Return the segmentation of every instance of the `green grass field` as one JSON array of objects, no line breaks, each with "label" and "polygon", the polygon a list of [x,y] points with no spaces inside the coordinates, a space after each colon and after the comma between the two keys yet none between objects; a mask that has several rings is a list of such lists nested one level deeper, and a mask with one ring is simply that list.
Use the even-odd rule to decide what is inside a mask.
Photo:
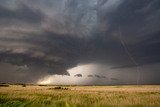
[{"label": "green grass field", "polygon": [[[9,87],[7,86],[0,86],[0,107],[160,107],[160,86],[156,85],[132,86],[62,86],[65,88],[61,89],[55,89],[55,86],[33,86],[29,85],[25,86],[19,85],[9,85]],[[66,88],[68,89],[63,89]]]}]

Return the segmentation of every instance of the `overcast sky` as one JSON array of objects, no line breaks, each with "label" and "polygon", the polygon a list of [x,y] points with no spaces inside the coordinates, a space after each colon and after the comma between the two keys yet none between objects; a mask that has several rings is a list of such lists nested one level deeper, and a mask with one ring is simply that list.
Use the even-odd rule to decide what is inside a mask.
[{"label": "overcast sky", "polygon": [[50,84],[83,84],[96,85],[119,84],[160,84],[160,20],[160,0],[0,0],[0,82],[11,82],[40,83],[44,82],[48,80]]}]

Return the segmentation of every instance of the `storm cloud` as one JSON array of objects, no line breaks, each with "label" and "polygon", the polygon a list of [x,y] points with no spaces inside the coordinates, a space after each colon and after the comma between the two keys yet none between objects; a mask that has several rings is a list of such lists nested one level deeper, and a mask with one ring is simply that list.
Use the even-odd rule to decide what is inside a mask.
[{"label": "storm cloud", "polygon": [[[160,12],[160,0],[46,0],[0,0],[0,63],[0,69],[1,75],[5,71],[3,65],[7,68],[7,66],[16,66],[15,72],[18,75],[21,70],[25,72],[24,75],[32,78],[32,74],[37,75],[34,79],[35,80],[43,75],[47,73],[52,74],[69,75],[67,70],[77,66],[79,64],[97,63],[109,65],[111,69],[133,68],[137,66],[145,66],[149,65],[151,70],[153,64],[159,64],[160,62]],[[8,72],[8,77],[14,73]],[[157,66],[156,71],[160,70]],[[33,81],[33,79],[31,79],[27,81]],[[18,66],[21,67],[19,70]]]}]

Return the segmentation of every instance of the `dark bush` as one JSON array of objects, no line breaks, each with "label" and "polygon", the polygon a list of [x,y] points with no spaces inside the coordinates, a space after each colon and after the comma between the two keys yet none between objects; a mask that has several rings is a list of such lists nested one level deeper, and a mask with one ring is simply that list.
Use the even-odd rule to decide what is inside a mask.
[{"label": "dark bush", "polygon": [[54,87],[54,89],[64,89],[61,87]]},{"label": "dark bush", "polygon": [[65,88],[58,86],[53,88],[49,88],[50,90],[54,89],[55,90],[68,90],[70,88],[66,88],[65,86]]},{"label": "dark bush", "polygon": [[22,87],[26,87],[26,84],[22,84]]},{"label": "dark bush", "polygon": [[9,85],[7,84],[0,84],[0,87],[9,87]]}]

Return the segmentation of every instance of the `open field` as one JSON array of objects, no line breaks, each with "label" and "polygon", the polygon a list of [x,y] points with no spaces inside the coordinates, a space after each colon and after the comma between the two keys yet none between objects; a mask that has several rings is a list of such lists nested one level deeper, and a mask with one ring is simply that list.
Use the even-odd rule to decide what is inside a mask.
[{"label": "open field", "polygon": [[15,85],[3,86],[4,85],[0,86],[0,107],[125,107],[123,106],[132,107],[160,107],[160,86],[158,85],[154,85],[126,86],[63,86],[63,89],[59,89],[59,86],[56,90],[55,87],[57,86],[39,86],[29,85],[25,86],[21,85]]}]

